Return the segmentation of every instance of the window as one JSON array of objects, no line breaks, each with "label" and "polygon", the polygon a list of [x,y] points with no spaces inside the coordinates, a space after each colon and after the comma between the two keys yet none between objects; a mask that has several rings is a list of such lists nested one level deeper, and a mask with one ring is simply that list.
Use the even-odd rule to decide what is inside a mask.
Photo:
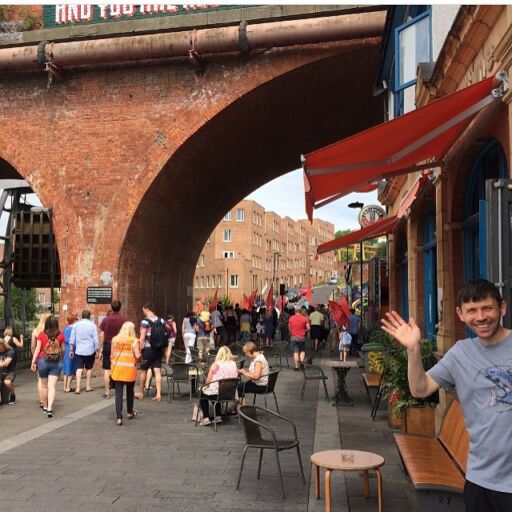
[{"label": "window", "polygon": [[223,220],[226,221],[230,221],[232,220],[231,211],[230,211],[226,213]]},{"label": "window", "polygon": [[204,255],[201,255],[200,258],[200,266],[203,267],[205,266],[204,261]]},{"label": "window", "polygon": [[40,303],[44,303],[45,301],[45,293],[43,292],[39,293],[38,294],[38,302]]},{"label": "window", "polygon": [[210,288],[210,276],[206,276],[206,288]]},{"label": "window", "polygon": [[196,289],[199,288],[199,279],[197,276],[195,279],[195,287]]},{"label": "window", "polygon": [[237,221],[239,222],[243,222],[245,217],[245,214],[244,209],[237,209],[236,218]]},{"label": "window", "polygon": [[223,241],[226,242],[231,242],[231,230],[229,229],[224,229],[223,236]]},{"label": "window", "polygon": [[223,258],[228,259],[234,259],[234,251],[224,251],[223,254]]},{"label": "window", "polygon": [[201,276],[200,281],[201,279],[201,288],[204,288],[204,276]]},{"label": "window", "polygon": [[221,287],[222,287],[222,274],[219,274],[218,277],[218,286]]},{"label": "window", "polygon": [[238,275],[230,275],[230,287],[233,288],[238,288]]},{"label": "window", "polygon": [[216,279],[215,275],[212,275],[212,288],[215,288],[216,286]]}]

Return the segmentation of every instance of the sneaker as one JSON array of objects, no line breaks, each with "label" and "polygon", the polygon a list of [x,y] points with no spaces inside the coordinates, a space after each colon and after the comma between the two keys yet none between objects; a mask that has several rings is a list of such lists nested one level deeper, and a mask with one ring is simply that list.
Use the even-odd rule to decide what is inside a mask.
[{"label": "sneaker", "polygon": [[16,399],[15,394],[10,394],[8,402],[9,405],[13,405],[16,404]]},{"label": "sneaker", "polygon": [[43,407],[42,410],[43,414],[47,414],[48,410],[47,408]]},{"label": "sneaker", "polygon": [[46,413],[47,414],[47,418],[51,418],[53,417],[53,413],[51,409],[50,411],[49,408]]},{"label": "sneaker", "polygon": [[107,393],[103,395],[103,399],[109,399],[110,397],[111,396]]},{"label": "sneaker", "polygon": [[210,419],[209,418],[205,418],[201,420],[200,423],[201,426],[206,426],[211,424],[212,423]]}]

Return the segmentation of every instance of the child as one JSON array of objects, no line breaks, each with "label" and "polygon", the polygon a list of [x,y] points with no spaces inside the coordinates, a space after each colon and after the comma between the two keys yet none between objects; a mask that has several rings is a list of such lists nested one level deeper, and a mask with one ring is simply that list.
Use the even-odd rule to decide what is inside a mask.
[{"label": "child", "polygon": [[351,335],[346,330],[346,326],[341,326],[340,333],[339,349],[340,353],[340,360],[346,362],[352,339]]},{"label": "child", "polygon": [[263,319],[260,317],[256,326],[256,330],[257,338],[258,343],[261,343],[264,337],[265,330],[264,326]]}]

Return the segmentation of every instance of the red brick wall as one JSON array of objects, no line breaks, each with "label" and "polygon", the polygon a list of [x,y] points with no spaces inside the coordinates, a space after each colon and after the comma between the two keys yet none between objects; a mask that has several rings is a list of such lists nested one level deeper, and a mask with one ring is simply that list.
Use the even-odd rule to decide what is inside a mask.
[{"label": "red brick wall", "polygon": [[[131,317],[140,318],[140,306],[148,299],[156,301],[158,311],[170,309],[182,314],[187,302],[187,286],[191,286],[197,258],[207,237],[227,210],[261,184],[300,166],[300,155],[381,121],[381,99],[372,97],[371,91],[378,54],[377,40],[358,44],[346,43],[263,52],[244,60],[231,56],[209,61],[201,75],[186,61],[115,69],[67,70],[64,83],[55,81],[49,89],[45,74],[5,74],[0,82],[0,158],[0,178],[15,170],[29,182],[45,206],[53,208],[62,277],[62,302],[74,311],[84,307],[86,286],[99,285],[101,271],[113,272],[115,289]],[[283,200],[302,201],[303,197],[289,197],[283,190]]]}]

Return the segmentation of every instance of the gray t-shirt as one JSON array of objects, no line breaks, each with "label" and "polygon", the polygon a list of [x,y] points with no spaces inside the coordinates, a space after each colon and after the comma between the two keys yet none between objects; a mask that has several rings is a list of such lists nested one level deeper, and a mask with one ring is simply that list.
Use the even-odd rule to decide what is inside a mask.
[{"label": "gray t-shirt", "polygon": [[486,346],[477,338],[458,341],[428,373],[444,389],[449,390],[456,386],[457,395],[461,404],[467,429],[469,433],[470,443],[466,477],[470,482],[495,491],[512,493],[512,334],[495,346]]}]

